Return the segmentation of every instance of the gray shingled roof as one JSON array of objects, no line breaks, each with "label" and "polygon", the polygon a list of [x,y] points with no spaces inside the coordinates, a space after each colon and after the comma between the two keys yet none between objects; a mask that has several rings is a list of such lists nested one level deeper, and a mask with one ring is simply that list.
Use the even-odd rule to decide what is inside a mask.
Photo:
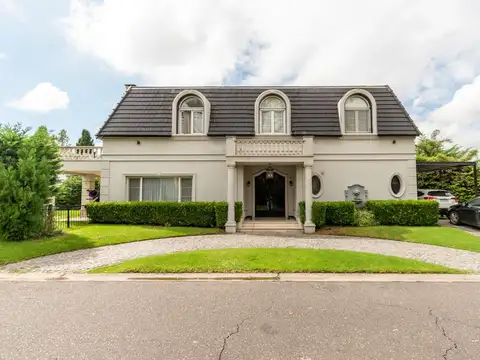
[{"label": "gray shingled roof", "polygon": [[[186,89],[194,89],[200,91],[211,103],[211,115],[208,135],[214,136],[241,135],[254,135],[254,107],[257,97],[264,91],[272,88],[268,87],[249,87],[231,86],[179,88],[151,87],[131,86],[98,133],[98,137],[117,136],[171,136],[172,104],[176,95]],[[375,97],[377,104],[377,123],[379,135],[419,135],[418,129],[393,91],[387,86],[333,87],[299,87],[282,86],[274,88],[282,91],[289,97],[291,104],[291,135],[341,136],[337,105],[342,96],[351,89],[358,88],[366,89]]]}]

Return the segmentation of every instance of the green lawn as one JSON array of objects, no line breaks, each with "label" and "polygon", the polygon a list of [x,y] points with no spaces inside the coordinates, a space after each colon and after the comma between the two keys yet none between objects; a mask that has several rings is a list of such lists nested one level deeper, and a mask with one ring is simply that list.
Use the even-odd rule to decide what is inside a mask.
[{"label": "green lawn", "polygon": [[143,240],[191,235],[208,234],[217,233],[221,230],[213,228],[170,227],[136,226],[120,225],[86,225],[66,230],[64,234],[54,237],[36,240],[32,240],[20,242],[0,242],[0,265],[4,265],[10,263],[37,257],[81,249],[97,247]]},{"label": "green lawn", "polygon": [[480,252],[480,237],[470,234],[458,229],[438,226],[428,227],[413,227],[391,226],[377,226],[375,227],[328,227],[320,230],[316,233],[335,235],[341,235],[387,239],[434,245],[477,252]]},{"label": "green lawn", "polygon": [[288,248],[251,248],[247,249],[230,249],[189,251],[157,256],[151,256],[128,261],[116,265],[94,269],[90,273],[119,273],[123,272],[140,273],[185,273],[208,272],[213,273],[220,272],[224,273],[259,272],[297,272],[360,273],[463,273],[463,272],[438,265],[413,260],[367,253],[333,250],[323,250]]}]

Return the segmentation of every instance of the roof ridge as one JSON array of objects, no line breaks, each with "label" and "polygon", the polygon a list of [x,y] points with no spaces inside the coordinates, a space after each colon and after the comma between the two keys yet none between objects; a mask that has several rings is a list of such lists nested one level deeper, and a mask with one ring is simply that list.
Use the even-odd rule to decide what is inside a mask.
[{"label": "roof ridge", "polygon": [[162,89],[184,89],[207,88],[243,88],[247,89],[264,88],[325,88],[350,88],[348,89],[357,88],[386,88],[390,87],[386,84],[382,84],[362,85],[357,84],[355,85],[185,85],[177,86],[143,85],[136,85],[131,87],[134,88]]}]

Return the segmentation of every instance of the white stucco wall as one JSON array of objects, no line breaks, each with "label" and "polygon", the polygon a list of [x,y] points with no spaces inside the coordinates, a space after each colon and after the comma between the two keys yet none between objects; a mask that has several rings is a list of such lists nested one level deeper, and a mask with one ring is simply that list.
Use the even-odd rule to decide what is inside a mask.
[{"label": "white stucco wall", "polygon": [[[212,138],[192,136],[176,138],[104,138],[101,177],[101,201],[126,201],[126,176],[153,175],[194,174],[195,201],[219,201],[227,199],[227,169],[225,160],[226,142],[225,138]],[[322,176],[323,186],[322,196],[313,200],[325,201],[344,200],[344,191],[349,185],[358,184],[365,186],[368,191],[370,199],[393,199],[389,190],[390,178],[395,173],[400,174],[406,186],[402,199],[416,199],[416,171],[414,137],[350,138],[344,139],[319,137],[314,139],[313,172]],[[303,162],[294,163],[294,159],[276,157],[271,159],[272,167],[288,175],[295,185],[287,189],[288,215],[295,215],[297,204],[303,196]],[[245,216],[252,215],[253,186],[247,187],[245,182],[253,180],[253,173],[265,168],[268,164],[260,164],[252,166],[243,163],[243,181],[239,172],[236,178],[237,187],[236,196],[239,201],[243,193]]]}]

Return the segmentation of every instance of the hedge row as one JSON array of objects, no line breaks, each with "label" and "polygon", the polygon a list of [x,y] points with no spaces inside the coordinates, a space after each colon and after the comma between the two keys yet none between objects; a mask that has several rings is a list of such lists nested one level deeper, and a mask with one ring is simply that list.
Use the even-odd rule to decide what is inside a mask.
[{"label": "hedge row", "polygon": [[[314,201],[312,204],[312,221],[317,227],[321,227],[325,225],[353,225],[355,221],[355,204],[352,202],[341,201],[337,202],[320,202]],[[305,223],[305,202],[301,201],[299,204],[301,222]]]},{"label": "hedge row", "polygon": [[[420,226],[431,226],[437,224],[439,216],[439,207],[438,202],[426,200],[375,200],[366,202],[365,209],[373,213],[376,222],[381,225]],[[312,207],[312,221],[317,227],[321,227],[325,225],[331,225],[344,226],[355,225],[355,206],[354,202],[341,201],[337,202],[313,202]],[[305,223],[305,201],[299,203],[301,223]]]},{"label": "hedge row", "polygon": [[430,226],[437,225],[439,217],[439,205],[437,201],[425,200],[387,200],[383,201],[375,200],[366,202],[366,208],[374,214],[376,222],[380,225],[420,226]]},{"label": "hedge row", "polygon": [[[228,202],[107,202],[103,203],[95,202],[87,204],[87,208],[88,216],[92,223],[115,224],[148,225],[173,226],[212,227],[224,227],[228,216]],[[237,223],[241,219],[243,210],[242,202],[236,202],[235,207],[235,215]]]}]

